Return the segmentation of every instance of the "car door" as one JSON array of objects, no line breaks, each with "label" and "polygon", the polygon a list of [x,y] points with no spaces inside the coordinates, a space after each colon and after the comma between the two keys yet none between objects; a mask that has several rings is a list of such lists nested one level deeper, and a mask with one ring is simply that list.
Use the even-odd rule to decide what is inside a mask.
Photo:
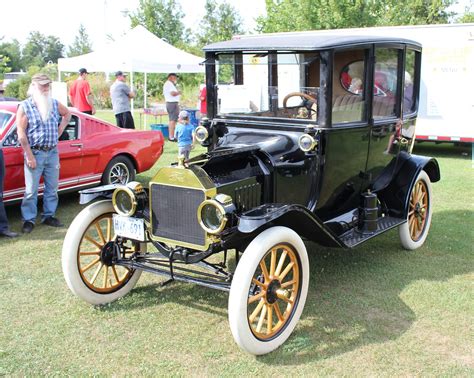
[{"label": "car door", "polygon": [[[374,48],[375,63],[372,67],[373,88],[372,93],[372,124],[370,138],[370,146],[366,172],[372,183],[376,182],[380,175],[388,169],[393,169],[395,164],[388,165],[397,156],[400,149],[400,145],[405,142],[401,137],[402,120],[400,115],[401,109],[401,94],[402,88],[401,81],[402,65],[403,67],[404,45],[382,45]],[[384,175],[384,177],[390,177],[390,175]]]},{"label": "car door", "polygon": [[79,185],[78,184],[79,176],[81,171],[82,161],[82,145],[80,132],[81,128],[80,129],[81,120],[79,116],[73,114],[63,133],[59,138],[58,145],[58,149],[60,157],[60,166],[59,189],[65,189]]},{"label": "car door", "polygon": [[369,61],[369,47],[338,50],[334,54],[334,59],[332,79],[332,127],[326,130],[327,137],[325,141],[324,174],[318,206],[318,214],[324,219],[330,219],[353,209],[359,205],[359,193],[365,188],[367,180],[365,174],[369,142],[370,128],[367,110],[368,100],[367,80]]},{"label": "car door", "polygon": [[4,156],[5,168],[4,190],[3,194],[4,198],[4,202],[9,202],[13,200],[17,200],[23,197],[25,187],[24,176],[24,161],[23,150],[19,144],[16,129],[16,124],[13,124],[8,132],[2,142],[2,147]]}]

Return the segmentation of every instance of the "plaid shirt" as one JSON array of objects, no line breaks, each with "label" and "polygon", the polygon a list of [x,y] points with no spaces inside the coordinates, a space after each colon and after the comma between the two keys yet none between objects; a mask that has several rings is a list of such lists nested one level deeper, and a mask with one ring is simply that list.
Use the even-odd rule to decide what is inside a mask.
[{"label": "plaid shirt", "polygon": [[52,101],[53,106],[49,117],[46,122],[43,122],[38,109],[35,104],[31,97],[21,102],[21,104],[28,120],[28,125],[26,131],[30,146],[47,147],[53,147],[57,145],[58,141],[58,128],[61,117],[58,110],[58,101],[54,99]]}]

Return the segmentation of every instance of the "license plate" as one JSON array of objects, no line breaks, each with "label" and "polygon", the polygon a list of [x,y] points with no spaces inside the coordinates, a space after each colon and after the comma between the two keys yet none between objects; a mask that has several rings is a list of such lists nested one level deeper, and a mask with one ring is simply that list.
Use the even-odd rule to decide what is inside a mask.
[{"label": "license plate", "polygon": [[144,220],[137,218],[122,216],[117,214],[113,214],[113,220],[115,233],[120,236],[127,238],[141,241],[145,241],[144,224]]}]

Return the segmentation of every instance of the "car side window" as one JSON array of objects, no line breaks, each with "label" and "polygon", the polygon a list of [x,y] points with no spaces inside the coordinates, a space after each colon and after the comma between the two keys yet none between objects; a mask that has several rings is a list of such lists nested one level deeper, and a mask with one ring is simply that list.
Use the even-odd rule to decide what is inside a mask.
[{"label": "car side window", "polygon": [[14,147],[19,146],[19,142],[17,132],[16,124],[14,124],[11,128],[10,132],[8,134],[4,140],[2,144],[3,147]]},{"label": "car side window", "polygon": [[404,115],[413,113],[415,108],[414,84],[415,74],[415,63],[416,55],[415,51],[411,50],[407,50],[406,54],[404,80],[404,89],[403,112]]},{"label": "car side window", "polygon": [[396,116],[396,108],[398,85],[398,58],[400,49],[380,48],[376,50],[376,60],[374,72],[374,84],[373,91],[374,95],[373,104],[373,118],[378,119]]},{"label": "car side window", "polygon": [[78,133],[79,119],[76,115],[72,115],[70,120],[64,131],[60,137],[59,136],[59,141],[74,140],[78,139]]},{"label": "car side window", "polygon": [[334,60],[333,97],[332,119],[333,123],[342,123],[363,121],[365,113],[364,80],[366,71],[365,54],[365,50],[361,49],[355,50],[347,50],[335,53]]}]

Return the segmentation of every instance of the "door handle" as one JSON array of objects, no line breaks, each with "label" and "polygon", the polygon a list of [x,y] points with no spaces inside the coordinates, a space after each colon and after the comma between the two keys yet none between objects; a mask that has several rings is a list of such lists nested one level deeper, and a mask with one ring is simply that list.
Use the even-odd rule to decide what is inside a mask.
[{"label": "door handle", "polygon": [[71,143],[70,146],[73,147],[83,147],[83,144],[81,143]]}]

